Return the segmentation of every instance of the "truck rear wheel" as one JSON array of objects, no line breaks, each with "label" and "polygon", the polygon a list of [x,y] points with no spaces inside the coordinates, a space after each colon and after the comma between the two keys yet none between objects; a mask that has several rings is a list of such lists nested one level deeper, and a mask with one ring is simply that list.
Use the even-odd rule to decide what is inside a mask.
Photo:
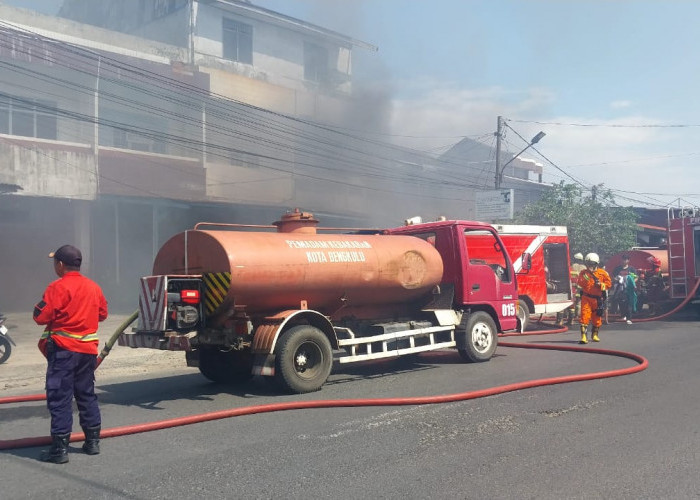
[{"label": "truck rear wheel", "polygon": [[219,383],[228,384],[244,382],[252,378],[252,356],[249,351],[222,351],[217,348],[208,347],[199,349],[199,370],[207,379]]},{"label": "truck rear wheel", "polygon": [[488,313],[481,311],[477,311],[469,316],[466,326],[466,343],[464,347],[458,349],[459,354],[465,361],[472,362],[481,362],[488,361],[493,355],[497,346],[497,333],[496,326],[492,318]]},{"label": "truck rear wheel", "polygon": [[529,316],[530,314],[528,306],[526,302],[520,299],[518,302],[517,310],[518,326],[520,331],[523,332],[526,330],[529,325]]},{"label": "truck rear wheel", "polygon": [[328,378],[332,368],[332,349],[329,341],[323,332],[316,328],[308,325],[299,325],[292,328],[282,334],[275,349],[275,377],[277,382],[283,390],[298,393],[305,393],[319,390]]}]

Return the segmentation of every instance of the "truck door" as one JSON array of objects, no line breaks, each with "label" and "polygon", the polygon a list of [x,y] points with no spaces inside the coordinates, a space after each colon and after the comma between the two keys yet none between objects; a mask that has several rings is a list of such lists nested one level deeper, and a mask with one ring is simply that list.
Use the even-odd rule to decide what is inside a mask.
[{"label": "truck door", "polygon": [[516,319],[517,287],[513,274],[513,269],[505,249],[496,234],[486,229],[464,228],[464,241],[466,245],[463,278],[463,300],[465,304],[488,304],[493,306],[500,318],[502,330],[516,329],[517,317]]},{"label": "truck door", "polygon": [[545,277],[547,288],[547,303],[552,303],[566,301],[571,299],[571,288],[570,273],[568,263],[568,249],[566,243],[545,243],[543,246]]}]

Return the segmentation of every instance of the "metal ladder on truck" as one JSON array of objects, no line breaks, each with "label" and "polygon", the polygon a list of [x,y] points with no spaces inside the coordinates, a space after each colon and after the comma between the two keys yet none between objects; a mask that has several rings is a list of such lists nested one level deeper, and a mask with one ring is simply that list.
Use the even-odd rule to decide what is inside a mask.
[{"label": "metal ladder on truck", "polygon": [[671,298],[685,298],[688,293],[688,278],[686,256],[686,249],[685,220],[688,217],[695,217],[698,209],[692,207],[680,208],[675,208],[669,207],[668,212],[668,255],[669,277],[670,292]]}]

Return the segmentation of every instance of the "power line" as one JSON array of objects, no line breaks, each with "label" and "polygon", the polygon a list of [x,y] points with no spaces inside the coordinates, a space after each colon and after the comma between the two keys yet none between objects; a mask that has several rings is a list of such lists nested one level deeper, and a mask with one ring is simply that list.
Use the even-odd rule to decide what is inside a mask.
[{"label": "power line", "polygon": [[[319,157],[318,148],[320,142],[335,148],[339,147],[337,143],[330,143],[326,140],[321,140],[319,136],[316,134],[311,136],[305,135],[300,135],[296,138],[311,141],[313,141],[313,151],[310,150],[304,151],[297,148],[294,151],[298,154],[305,154],[312,155],[318,158]],[[239,102],[239,101],[226,101],[225,106],[230,106],[232,102],[236,105],[244,107],[238,110],[240,111],[241,109],[245,112],[250,113],[250,108],[256,111],[262,111],[268,113],[272,113],[272,115],[306,124],[323,129],[327,129],[329,128],[304,120],[299,120],[276,113],[249,106]],[[269,124],[262,127],[255,125],[256,122],[250,122],[248,119],[247,122],[241,122],[249,127],[257,128],[266,134],[264,139],[260,137],[255,137],[249,136],[249,139],[258,142],[258,146],[260,145],[260,141],[266,142],[270,144],[269,136],[271,132]],[[128,102],[125,103],[138,109],[142,108],[144,103],[134,101]],[[166,83],[170,83],[167,78],[161,76],[156,74],[149,74],[148,77],[155,75],[156,82],[166,80]],[[395,146],[377,142],[378,141],[364,141],[383,146],[397,149]],[[221,116],[220,111],[215,105],[212,110],[210,107],[210,113]],[[357,153],[363,155],[367,154],[365,149],[351,148]],[[188,99],[183,101],[175,98],[175,102],[180,105],[189,103]],[[126,66],[125,70],[130,70],[132,69],[122,63],[118,63],[122,66],[117,68],[120,72]],[[118,82],[123,85],[130,86],[134,89],[133,84],[124,82],[121,77]],[[246,134],[242,134],[239,130],[234,131],[228,130],[236,133],[237,138],[245,137]],[[67,51],[72,54],[79,53],[80,50],[73,47]],[[151,108],[154,111],[172,115],[172,112]],[[139,76],[145,73],[145,70],[139,68],[136,72]],[[88,58],[91,57],[96,59],[97,56],[92,52],[88,52]],[[187,90],[194,88],[195,92],[202,93],[201,89],[195,87],[191,87]],[[396,161],[396,158],[389,158],[385,157],[379,159],[384,159],[388,161]],[[408,152],[417,153],[415,150],[402,149],[401,151]],[[359,158],[349,158],[343,161],[357,161]],[[86,92],[92,92],[92,89],[88,88],[81,89]],[[449,165],[451,162],[443,160],[440,163]],[[114,97],[107,94],[105,97],[109,100]],[[176,82],[176,86],[183,86],[182,82]],[[334,155],[333,160],[338,161],[337,155]],[[239,151],[240,154],[246,154],[246,151]],[[279,124],[275,124],[275,127],[280,127]],[[67,84],[71,84],[71,82],[63,82]],[[224,133],[221,129],[218,133]],[[79,54],[85,56],[84,52]],[[103,57],[108,61],[111,59]],[[158,97],[163,97],[162,95],[158,94]],[[373,159],[377,159],[375,154]],[[370,168],[376,168],[374,165]],[[297,130],[293,131],[298,134]],[[335,129],[333,132],[338,133]],[[59,44],[62,48],[63,44]],[[285,132],[289,132],[288,128]],[[334,150],[334,154],[338,151]],[[218,107],[221,107],[221,102]],[[282,129],[277,128],[278,131]],[[353,138],[355,137],[349,136],[347,136]],[[144,91],[144,89],[139,90]],[[463,165],[458,166],[463,167]]]},{"label": "power line", "polygon": [[700,124],[616,124],[594,123],[577,123],[555,122],[540,121],[520,120],[509,119],[509,121],[516,123],[521,123],[545,125],[581,127],[619,128],[695,128],[700,127]]}]

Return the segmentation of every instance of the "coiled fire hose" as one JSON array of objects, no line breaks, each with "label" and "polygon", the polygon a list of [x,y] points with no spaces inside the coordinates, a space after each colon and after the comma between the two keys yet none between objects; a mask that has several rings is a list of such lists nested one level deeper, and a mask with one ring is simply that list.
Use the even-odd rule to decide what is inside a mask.
[{"label": "coiled fire hose", "polygon": [[[648,361],[640,355],[619,351],[586,347],[539,344],[501,343],[501,347],[581,352],[598,354],[628,358],[636,362],[635,366],[621,369],[530,380],[478,390],[458,393],[429,396],[393,398],[348,399],[300,401],[249,406],[193,415],[158,421],[103,429],[101,433],[101,438],[107,438],[152,431],[239,416],[280,411],[321,408],[419,405],[447,403],[475,399],[529,388],[626,375],[642,371],[648,367]],[[42,436],[5,440],[0,440],[0,450],[48,445],[52,442],[50,436]],[[136,319],[138,313],[134,313],[122,323],[109,340],[100,354],[98,365],[109,353],[118,336]],[[45,400],[45,394],[0,398],[0,404]],[[564,328],[535,331],[511,335],[539,335],[565,332],[568,328]],[[82,441],[86,438],[83,433],[72,433],[71,442]]]}]

